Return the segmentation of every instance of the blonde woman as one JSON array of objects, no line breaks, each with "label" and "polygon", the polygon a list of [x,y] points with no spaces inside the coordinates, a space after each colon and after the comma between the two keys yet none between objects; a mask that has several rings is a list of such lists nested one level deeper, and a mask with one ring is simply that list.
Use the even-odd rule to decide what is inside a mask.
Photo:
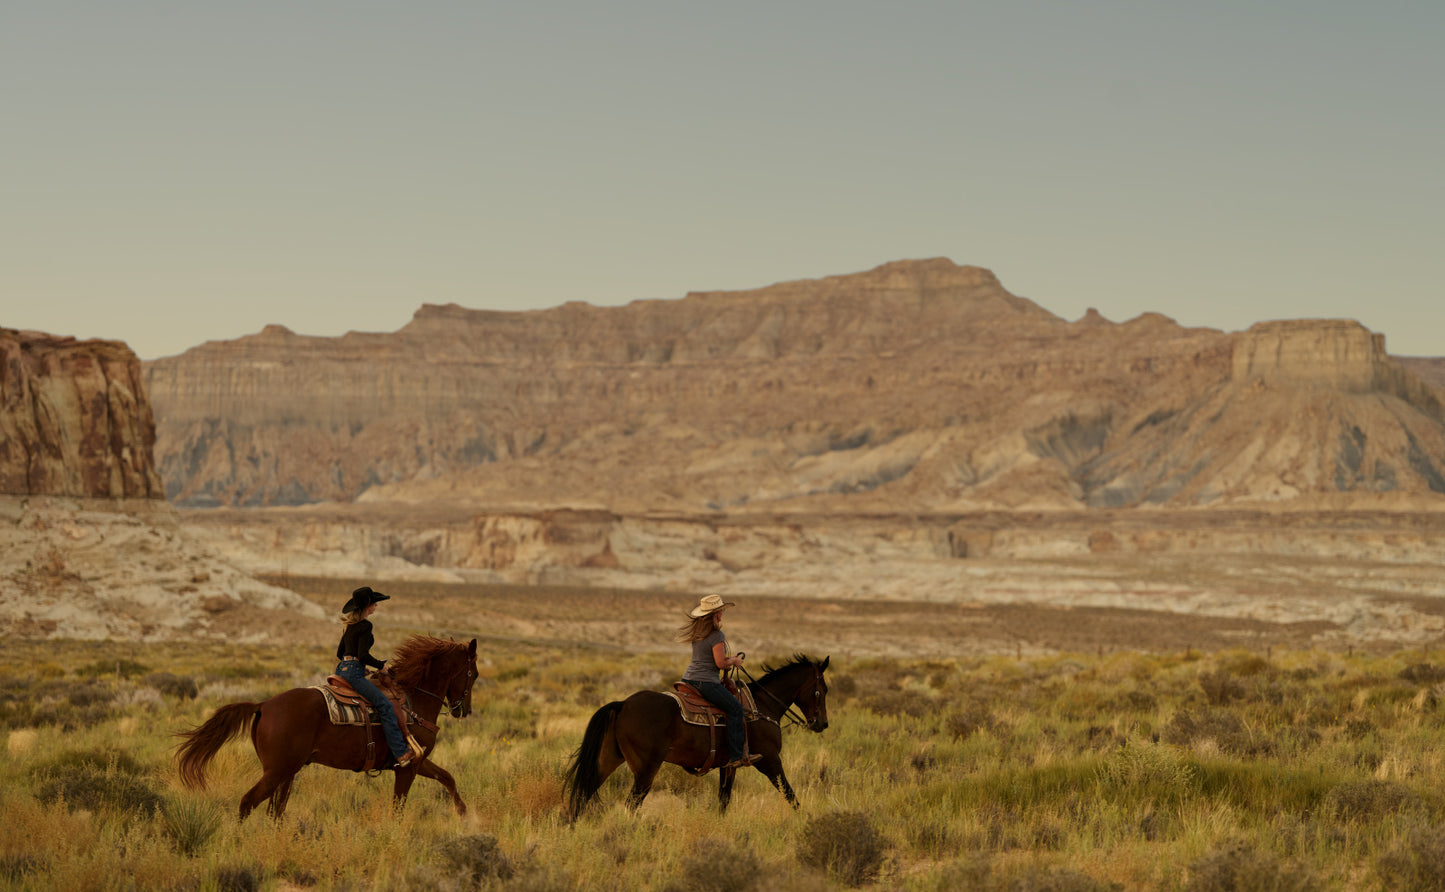
[{"label": "blonde woman", "polygon": [[386,697],[367,677],[367,667],[384,668],[384,662],[372,656],[370,650],[374,643],[373,626],[369,619],[381,601],[389,600],[389,596],[364,586],[356,590],[342,609],[341,620],[345,626],[337,651],[338,666],[335,673],[342,677],[377,710],[387,745],[393,755],[396,769],[406,768],[412,763],[414,756],[401,731],[392,705]]},{"label": "blonde woman", "polygon": [[761,756],[746,754],[745,715],[742,705],[721,681],[722,671],[743,665],[743,657],[729,655],[726,639],[721,627],[722,616],[727,607],[737,606],[732,602],[725,602],[719,595],[706,595],[689,613],[689,621],[679,632],[679,641],[691,644],[691,662],[681,679],[693,686],[711,703],[724,711],[727,717],[726,726],[730,760],[721,768],[737,768],[754,764]]}]

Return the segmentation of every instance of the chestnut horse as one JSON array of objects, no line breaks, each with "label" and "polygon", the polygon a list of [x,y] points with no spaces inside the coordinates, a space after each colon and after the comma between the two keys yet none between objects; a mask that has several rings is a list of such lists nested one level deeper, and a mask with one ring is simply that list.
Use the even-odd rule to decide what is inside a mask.
[{"label": "chestnut horse", "polygon": [[[243,821],[260,802],[268,800],[268,812],[277,819],[283,814],[295,775],[312,761],[333,768],[362,771],[366,764],[368,739],[365,726],[332,724],[322,693],[310,687],[292,689],[259,703],[239,702],[220,707],[205,723],[182,734],[177,750],[180,779],[190,789],[205,789],[205,769],[224,743],[247,728],[264,773],[241,799],[239,814]],[[468,645],[426,636],[412,636],[397,649],[386,667],[394,682],[405,692],[412,711],[408,729],[425,751],[409,767],[395,770],[394,799],[401,806],[417,774],[436,780],[447,790],[459,815],[467,811],[451,774],[429,761],[437,737],[436,720],[444,706],[456,719],[470,715],[472,688],[477,676],[475,638]],[[395,768],[378,722],[370,727],[372,751],[380,755],[376,765]]]},{"label": "chestnut horse", "polygon": [[[666,692],[638,691],[623,701],[609,702],[594,714],[566,773],[565,782],[571,817],[575,818],[594,797],[607,778],[625,761],[635,777],[627,804],[634,809],[645,799],[663,762],[670,762],[695,771],[705,764],[713,747],[709,728],[683,721],[677,701]],[[785,715],[818,734],[828,727],[825,672],[830,659],[819,662],[800,654],[778,668],[766,666],[763,678],[748,683],[761,717],[748,725],[749,752],[763,756],[755,765],[796,809],[799,803],[785,775],[780,756],[782,737],[780,721]],[[722,768],[719,780],[719,810],[727,810],[737,769]],[[795,704],[802,713],[801,719],[792,712]],[[719,726],[719,737],[726,732]]]}]

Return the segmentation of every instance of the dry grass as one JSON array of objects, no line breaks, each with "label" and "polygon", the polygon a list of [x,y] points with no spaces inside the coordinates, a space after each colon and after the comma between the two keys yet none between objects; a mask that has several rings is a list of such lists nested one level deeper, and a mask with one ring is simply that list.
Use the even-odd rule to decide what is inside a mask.
[{"label": "dry grass", "polygon": [[331,668],[328,647],[8,641],[0,655],[0,717],[9,737],[0,785],[0,889],[570,889],[747,890],[877,888],[1018,890],[1431,889],[1445,862],[1445,760],[1437,745],[1445,723],[1438,660],[1420,651],[1381,655],[1242,650],[947,659],[832,659],[829,731],[821,735],[789,730],[782,757],[803,805],[796,813],[755,772],[740,775],[728,815],[717,816],[715,782],[667,766],[638,813],[621,806],[630,777],[624,768],[603,787],[600,804],[573,825],[562,814],[561,771],[593,710],[638,688],[658,688],[680,671],[679,655],[560,640],[482,635],[483,670],[468,721],[445,720],[435,760],[454,774],[471,811],[459,820],[436,784],[420,778],[400,816],[390,806],[390,780],[313,767],[301,772],[284,819],[235,819],[237,801],[260,771],[247,741],[223,748],[204,794],[181,789],[170,761],[171,736],[232,699],[313,683]]}]

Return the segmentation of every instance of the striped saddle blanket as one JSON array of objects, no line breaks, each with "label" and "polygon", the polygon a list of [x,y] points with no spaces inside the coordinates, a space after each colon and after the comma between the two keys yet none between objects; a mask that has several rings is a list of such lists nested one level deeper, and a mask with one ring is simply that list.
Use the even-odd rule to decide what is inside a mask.
[{"label": "striped saddle blanket", "polygon": [[376,711],[368,702],[337,698],[335,690],[325,685],[317,685],[312,687],[321,692],[325,701],[330,721],[338,725],[358,725],[377,724],[380,720]]}]

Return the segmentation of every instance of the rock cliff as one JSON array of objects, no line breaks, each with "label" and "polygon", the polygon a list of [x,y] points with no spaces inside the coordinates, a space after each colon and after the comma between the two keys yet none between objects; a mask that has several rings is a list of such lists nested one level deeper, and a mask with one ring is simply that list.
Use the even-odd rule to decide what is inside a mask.
[{"label": "rock cliff", "polygon": [[115,341],[85,340],[0,328],[0,494],[114,498],[163,498],[163,486],[152,456],[155,428],[138,358],[125,344]]},{"label": "rock cliff", "polygon": [[426,305],[397,333],[305,338],[278,327],[145,365],[158,422],[156,454],[168,494],[181,506],[298,505],[324,501],[463,505],[494,509],[594,508],[612,511],[865,512],[1065,509],[1146,505],[1315,504],[1366,493],[1429,498],[1445,494],[1445,434],[1439,389],[1385,353],[1382,339],[1352,321],[1308,320],[1262,324],[1242,334],[1185,328],[1156,313],[1115,324],[1092,312],[1072,324],[1005,290],[989,271],[938,259],[890,263],[865,273],[605,308],[573,303],[540,312],[505,313]]}]

